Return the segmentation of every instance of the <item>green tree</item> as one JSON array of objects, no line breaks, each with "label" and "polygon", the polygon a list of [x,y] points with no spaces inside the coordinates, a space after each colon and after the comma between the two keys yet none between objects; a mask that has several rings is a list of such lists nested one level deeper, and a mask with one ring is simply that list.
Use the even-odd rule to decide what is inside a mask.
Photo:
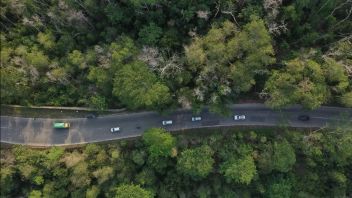
[{"label": "green tree", "polygon": [[323,65],[324,72],[326,77],[327,84],[330,88],[333,93],[337,94],[345,92],[345,91],[349,85],[348,78],[348,76],[343,65],[335,61],[334,59],[330,58],[325,58],[325,62]]},{"label": "green tree", "polygon": [[24,101],[28,100],[28,92],[30,89],[29,84],[29,80],[25,72],[20,71],[20,70],[15,68],[15,67],[10,66],[8,67],[1,67],[0,70],[0,77],[1,95],[1,103],[6,104],[20,103],[24,104]]},{"label": "green tree", "polygon": [[39,32],[37,36],[37,39],[40,44],[47,50],[52,50],[55,45],[55,38],[53,34],[49,31],[44,33],[43,32]]},{"label": "green tree", "polygon": [[97,186],[93,185],[90,189],[87,189],[86,194],[86,198],[95,198],[99,196],[100,192],[100,190]]},{"label": "green tree", "polygon": [[294,164],[295,164],[296,160],[295,152],[293,147],[292,147],[290,143],[285,140],[284,141],[278,142],[274,142],[273,149],[273,158],[272,158],[274,165],[274,169],[283,172],[289,172]]},{"label": "green tree", "polygon": [[1,197],[10,197],[11,193],[16,189],[17,183],[14,177],[14,175],[15,171],[10,166],[6,166],[1,164],[2,168],[0,170],[0,181],[1,189],[0,193]]},{"label": "green tree", "polygon": [[184,150],[178,158],[177,161],[177,168],[180,172],[190,176],[195,179],[200,179],[204,178],[209,175],[213,168],[214,161],[213,156],[214,152],[209,146],[205,145],[200,147],[192,149],[188,149]]},{"label": "green tree", "polygon": [[197,74],[193,79],[195,86],[193,91],[195,99],[203,104],[214,106],[214,110],[221,110],[221,107],[230,102],[238,93],[249,91],[252,86],[256,83],[254,78],[256,74],[262,74],[266,72],[266,66],[276,61],[273,57],[274,53],[271,43],[271,39],[263,21],[253,16],[251,23],[245,25],[241,32],[232,22],[226,21],[218,25],[215,24],[204,37],[196,37],[190,45],[185,47],[185,52],[188,69]]},{"label": "green tree", "polygon": [[29,195],[28,197],[31,198],[41,198],[42,196],[42,192],[38,190],[32,190]]},{"label": "green tree", "polygon": [[162,34],[162,29],[155,24],[156,23],[151,22],[148,26],[144,26],[140,31],[138,35],[139,35],[139,40],[140,40],[142,44],[149,45],[154,46],[152,45],[156,45],[159,41],[160,38]]},{"label": "green tree", "polygon": [[113,175],[114,171],[113,168],[108,166],[107,166],[100,168],[93,172],[93,176],[97,179],[98,184],[100,185],[105,182],[112,178],[114,174]]},{"label": "green tree", "polygon": [[144,108],[153,109],[158,109],[160,110],[166,108],[170,104],[171,100],[171,96],[169,88],[157,80],[157,78],[147,67],[144,63],[140,62],[133,62],[125,65],[117,72],[115,77],[114,82],[113,94],[119,98],[123,104],[132,109]]},{"label": "green tree", "polygon": [[74,66],[80,69],[83,69],[87,67],[87,63],[86,65],[84,54],[81,54],[83,53],[77,50],[72,51],[69,55],[68,53],[68,61]]},{"label": "green tree", "polygon": [[99,110],[103,110],[107,109],[107,103],[105,97],[97,95],[93,96],[91,96],[89,100],[89,106],[92,108]]},{"label": "green tree", "polygon": [[152,157],[159,157],[159,156],[163,157],[167,157],[172,155],[172,150],[175,148],[176,144],[175,138],[172,135],[161,128],[152,128],[144,132],[142,137],[145,144],[147,145],[149,154]]},{"label": "green tree", "polygon": [[270,184],[266,193],[266,197],[273,198],[288,198],[292,197],[292,184],[290,180],[282,178],[278,179],[276,179]]},{"label": "green tree", "polygon": [[39,70],[39,71],[43,71],[47,69],[49,65],[49,57],[42,51],[40,51],[36,46],[32,48],[31,48],[30,52],[25,53],[25,59],[27,63],[33,66]]},{"label": "green tree", "polygon": [[130,184],[122,184],[116,188],[116,193],[115,198],[152,198],[153,196],[153,194],[149,191],[142,188],[138,185]]},{"label": "green tree", "polygon": [[351,108],[352,106],[352,91],[350,92],[348,92],[342,95],[342,96],[340,100],[342,105],[343,104],[346,108],[347,107]]},{"label": "green tree", "polygon": [[243,184],[250,184],[256,174],[256,167],[252,156],[249,155],[238,159],[234,158],[232,158],[224,162],[221,166],[221,171],[224,175],[227,180],[228,181],[232,181],[236,183]]},{"label": "green tree", "polygon": [[269,94],[269,98],[266,102],[270,107],[275,108],[281,108],[290,104],[302,104],[304,108],[310,109],[314,109],[318,107],[326,101],[329,94],[327,88],[324,77],[322,68],[317,62],[307,59],[297,58],[287,62],[285,69],[281,71],[273,71],[271,76],[266,83],[265,86],[264,92]]},{"label": "green tree", "polygon": [[88,166],[89,165],[85,162],[81,162],[79,163],[73,167],[72,173],[70,179],[74,187],[78,188],[82,188],[87,186],[91,183],[91,179],[89,175]]}]

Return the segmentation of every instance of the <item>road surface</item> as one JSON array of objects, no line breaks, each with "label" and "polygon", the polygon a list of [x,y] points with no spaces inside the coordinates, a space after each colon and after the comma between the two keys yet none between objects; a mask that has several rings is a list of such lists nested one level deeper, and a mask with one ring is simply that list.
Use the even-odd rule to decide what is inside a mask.
[{"label": "road surface", "polygon": [[[261,104],[237,104],[230,107],[232,115],[228,117],[223,117],[211,113],[205,110],[200,114],[203,120],[196,122],[191,122],[192,113],[188,110],[179,110],[165,117],[154,112],[129,113],[112,115],[90,119],[83,118],[67,119],[26,118],[16,117],[1,116],[1,142],[13,144],[22,144],[34,146],[51,146],[55,145],[60,146],[106,141],[140,136],[146,129],[154,127],[162,127],[170,131],[176,131],[195,128],[215,127],[226,126],[279,126],[284,125],[293,127],[308,128],[324,127],[328,125],[332,125],[342,121],[352,123],[352,108],[322,107],[313,111],[303,110],[300,106],[295,106],[278,111],[274,111]],[[53,129],[51,124],[55,121],[66,121],[71,123],[70,129]],[[233,114],[234,115],[245,115],[246,119],[242,121],[233,121]],[[309,115],[311,119],[308,121],[300,121],[296,118],[300,115]],[[173,124],[169,126],[162,126],[162,120],[173,120]],[[121,131],[117,133],[110,133],[110,127],[120,127]]]}]

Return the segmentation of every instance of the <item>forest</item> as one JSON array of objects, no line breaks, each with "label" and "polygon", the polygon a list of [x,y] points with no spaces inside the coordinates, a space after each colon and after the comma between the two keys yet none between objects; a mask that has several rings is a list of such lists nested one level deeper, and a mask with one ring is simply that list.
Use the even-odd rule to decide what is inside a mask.
[{"label": "forest", "polygon": [[[352,0],[128,0],[1,0],[0,35],[0,94],[1,105],[87,107],[97,110],[125,108],[131,111],[148,110],[166,113],[178,108],[190,108],[196,113],[206,106],[214,113],[227,114],[229,104],[252,101],[264,103],[275,110],[294,104],[300,104],[307,110],[315,109],[322,105],[352,107]],[[352,126],[341,123],[338,127],[306,130],[279,127],[266,129],[200,129],[194,132],[180,132],[173,134],[160,128],[153,128],[146,131],[141,138],[98,144],[89,144],[74,148],[55,147],[36,149],[23,146],[1,146],[0,165],[0,197],[60,198],[64,197],[169,198],[217,197],[228,198],[266,197],[271,198],[287,198],[352,197]]]},{"label": "forest", "polygon": [[207,105],[213,112],[224,113],[228,104],[249,100],[264,102],[272,108],[281,108],[291,104],[301,104],[307,109],[314,109],[323,104],[352,107],[352,40],[351,36],[352,24],[352,2],[348,0],[250,0],[246,1],[240,0],[180,0],[176,1],[162,0],[51,0],[2,0],[1,5],[1,104],[8,104],[92,107],[99,110],[125,107],[131,110],[143,109],[164,112],[180,107],[198,110]]},{"label": "forest", "polygon": [[149,198],[153,197],[172,198],[192,198],[197,197],[202,198],[213,197],[230,198],[263,197],[278,198],[293,197],[297,198],[332,197],[352,197],[352,135],[351,124],[341,123],[337,129],[314,130],[305,132],[294,129],[283,128],[267,129],[205,129],[173,135],[163,129],[157,128],[148,129],[140,139],[126,140],[105,144],[90,144],[77,148],[71,148],[53,147],[49,149],[30,149],[23,146],[16,146],[1,149],[1,197],[57,198],[70,197],[84,197],[88,198],[103,197],[130,198]]}]

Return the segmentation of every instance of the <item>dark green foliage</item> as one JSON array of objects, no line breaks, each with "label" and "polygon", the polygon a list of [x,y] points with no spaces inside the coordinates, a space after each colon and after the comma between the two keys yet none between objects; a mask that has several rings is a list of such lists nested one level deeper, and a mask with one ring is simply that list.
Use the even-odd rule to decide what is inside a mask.
[{"label": "dark green foliage", "polygon": [[139,39],[141,43],[141,44],[148,45],[156,45],[158,42],[162,34],[162,31],[160,27],[156,26],[156,24],[155,23],[151,23],[147,26],[144,26],[140,31],[138,35],[139,35]]}]

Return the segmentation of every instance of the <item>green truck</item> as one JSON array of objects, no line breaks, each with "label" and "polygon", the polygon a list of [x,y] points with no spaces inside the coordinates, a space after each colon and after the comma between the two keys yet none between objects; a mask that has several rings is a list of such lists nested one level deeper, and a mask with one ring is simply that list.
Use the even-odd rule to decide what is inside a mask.
[{"label": "green truck", "polygon": [[70,123],[66,122],[54,122],[53,124],[53,128],[58,129],[66,129],[70,127]]}]

